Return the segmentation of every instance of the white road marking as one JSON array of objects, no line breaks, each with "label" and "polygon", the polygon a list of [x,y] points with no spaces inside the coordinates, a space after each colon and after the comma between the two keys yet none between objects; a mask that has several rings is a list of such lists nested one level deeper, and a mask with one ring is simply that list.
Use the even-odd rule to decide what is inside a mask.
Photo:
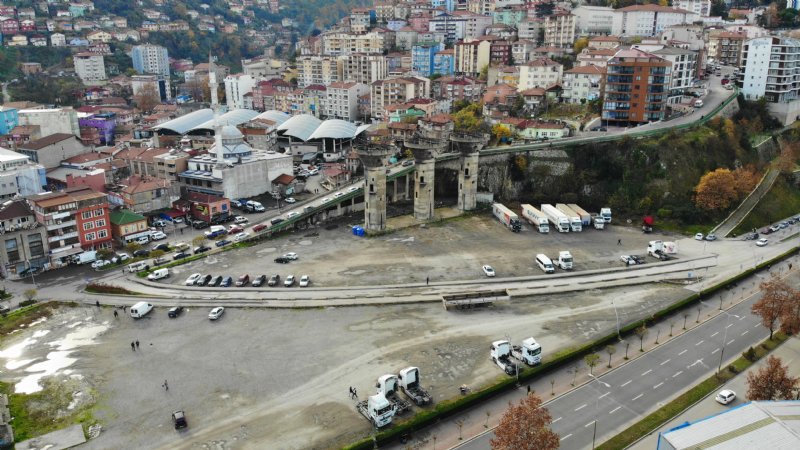
[{"label": "white road marking", "polygon": [[678,356],[682,355],[688,351],[685,349],[679,353]]},{"label": "white road marking", "polygon": [[760,326],[761,325],[760,323],[756,323],[753,327],[754,328],[756,328]]},{"label": "white road marking", "polygon": [[561,420],[563,418],[561,417],[560,417],[556,419],[551,422],[552,423],[554,424],[555,423]]},{"label": "white road marking", "polygon": [[639,394],[639,395],[633,398],[632,401],[634,401],[642,397],[643,395],[644,394]]},{"label": "white road marking", "polygon": [[671,361],[671,359],[668,359],[659,364],[661,365],[662,365],[662,366]]},{"label": "white road marking", "polygon": [[729,343],[728,341],[726,345],[729,345],[734,342],[734,339],[730,340]]},{"label": "white road marking", "polygon": [[683,372],[684,371],[679,371],[675,373],[672,377],[673,378],[674,378],[682,374]]},{"label": "white road marking", "polygon": [[702,344],[703,342],[704,344],[704,340],[702,340],[698,342],[694,345],[697,346],[698,346]]},{"label": "white road marking", "polygon": [[609,412],[609,414],[612,414],[622,408],[620,407],[622,406],[619,406]]},{"label": "white road marking", "polygon": [[665,383],[662,382],[658,384],[653,387],[653,389],[656,389],[660,387]]},{"label": "white road marking", "polygon": [[750,330],[745,330],[742,334],[741,332],[741,336],[742,336],[746,335],[749,331]]},{"label": "white road marking", "polygon": [[586,404],[584,404],[575,409],[575,411],[578,411],[582,409],[588,405]]},{"label": "white road marking", "polygon": [[717,335],[718,334],[720,333],[718,332],[713,333],[710,337],[713,337]]},{"label": "white road marking", "polygon": [[652,372],[652,369],[649,370],[641,374],[641,376],[644,376]]},{"label": "white road marking", "polygon": [[632,382],[632,380],[628,380],[628,381],[621,385],[620,387],[624,387]]},{"label": "white road marking", "polygon": [[560,439],[562,441],[563,441],[572,436],[572,434],[569,434],[565,436]]},{"label": "white road marking", "polygon": [[735,324],[729,324],[725,326],[727,327],[725,328],[728,328],[734,325]]},{"label": "white road marking", "polygon": [[713,349],[712,354],[714,354],[719,351],[719,348],[718,348],[714,350]]},{"label": "white road marking", "polygon": [[599,399],[601,399],[605,397],[611,393],[609,392],[608,392],[604,394],[599,397]]},{"label": "white road marking", "polygon": [[584,426],[585,428],[593,425],[596,421],[593,421],[589,423]]}]

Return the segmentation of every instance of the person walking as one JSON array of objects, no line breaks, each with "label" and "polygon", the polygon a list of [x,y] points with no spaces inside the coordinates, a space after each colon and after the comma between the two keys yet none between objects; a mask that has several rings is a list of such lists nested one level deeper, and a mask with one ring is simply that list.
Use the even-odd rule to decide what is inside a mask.
[{"label": "person walking", "polygon": [[349,388],[349,395],[352,400],[354,394],[353,389],[353,388],[351,385]]},{"label": "person walking", "polygon": [[99,300],[96,300],[96,306],[99,307],[100,307],[100,304]]},{"label": "person walking", "polygon": [[113,313],[113,314],[116,320],[117,317],[118,319],[118,313],[115,309]]},{"label": "person walking", "polygon": [[130,342],[132,343],[130,344],[133,352],[134,350],[135,352],[135,346],[134,342]]},{"label": "person walking", "polygon": [[620,246],[621,244],[621,239],[618,239],[618,241],[617,245]]},{"label": "person walking", "polygon": [[429,285],[429,277],[430,276],[426,277],[426,286]]},{"label": "person walking", "polygon": [[167,392],[169,390],[168,383],[166,379],[165,380],[163,386]]},{"label": "person walking", "polygon": [[353,392],[354,398],[358,399],[356,398],[358,398],[357,392],[357,389],[355,388],[353,388]]},{"label": "person walking", "polygon": [[140,347],[140,343],[138,339],[135,342],[135,347],[138,349]]}]

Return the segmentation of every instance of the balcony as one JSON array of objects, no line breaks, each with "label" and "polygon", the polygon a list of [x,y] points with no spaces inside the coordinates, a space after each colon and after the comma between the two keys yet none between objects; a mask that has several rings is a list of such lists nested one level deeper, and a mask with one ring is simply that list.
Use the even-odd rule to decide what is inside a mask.
[{"label": "balcony", "polygon": [[69,220],[65,221],[59,220],[54,220],[56,221],[49,222],[46,227],[47,231],[63,229],[67,227],[76,225],[76,220]]},{"label": "balcony", "polygon": [[70,216],[74,213],[70,211],[66,211],[68,212],[64,212],[52,214],[51,218],[54,220],[57,220],[65,218]]},{"label": "balcony", "polygon": [[69,233],[65,233],[60,235],[50,236],[48,238],[48,242],[51,242],[50,243],[73,238],[77,238],[79,233],[75,232],[71,232]]}]

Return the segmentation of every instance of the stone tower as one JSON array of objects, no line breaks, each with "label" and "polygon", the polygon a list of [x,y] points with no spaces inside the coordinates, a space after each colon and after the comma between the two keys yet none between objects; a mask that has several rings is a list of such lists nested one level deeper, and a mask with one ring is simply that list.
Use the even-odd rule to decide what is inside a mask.
[{"label": "stone tower", "polygon": [[386,229],[386,211],[387,201],[386,192],[387,188],[385,163],[389,155],[393,154],[397,150],[388,145],[367,144],[356,148],[365,170],[365,184],[364,188],[365,208],[365,230],[370,231],[382,231]]},{"label": "stone tower", "polygon": [[442,152],[446,147],[446,142],[439,140],[426,138],[415,136],[414,138],[405,141],[405,146],[412,150],[416,161],[415,168],[414,216],[416,220],[423,221],[428,221],[434,219],[434,194],[435,160],[436,155]]},{"label": "stone tower", "polygon": [[486,137],[480,134],[454,133],[450,135],[450,140],[455,150],[461,152],[461,162],[458,177],[458,209],[463,212],[476,209],[477,197],[477,181],[479,161],[479,152],[488,142]]}]

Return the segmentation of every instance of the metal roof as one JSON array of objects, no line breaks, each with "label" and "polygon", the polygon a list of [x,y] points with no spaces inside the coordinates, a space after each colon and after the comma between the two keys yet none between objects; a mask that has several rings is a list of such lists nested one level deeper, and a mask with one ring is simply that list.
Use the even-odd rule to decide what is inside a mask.
[{"label": "metal roof", "polygon": [[308,114],[300,114],[292,117],[278,127],[278,132],[283,131],[285,135],[289,135],[295,137],[304,141],[308,141],[313,133],[322,123],[320,119]]},{"label": "metal roof", "polygon": [[289,135],[305,141],[316,139],[351,139],[370,127],[370,125],[357,126],[353,123],[338,119],[333,119],[322,121],[311,115],[303,114],[292,117],[278,127],[278,131],[285,135]]},{"label": "metal roof", "polygon": [[280,125],[287,121],[291,116],[287,113],[275,110],[270,110],[262,113],[257,116],[256,115],[256,119],[265,119],[270,120],[276,122],[276,124]]},{"label": "metal roof", "polygon": [[183,135],[198,125],[213,119],[213,111],[208,108],[201,109],[152,127],[153,130],[166,130],[171,131],[176,134]]},{"label": "metal roof", "polygon": [[[237,126],[247,122],[253,119],[259,115],[257,111],[246,109],[235,109],[224,114],[219,117],[219,125],[224,126],[228,125]],[[205,130],[212,131],[214,130],[214,120],[213,115],[210,119],[191,128],[189,131]]]}]

